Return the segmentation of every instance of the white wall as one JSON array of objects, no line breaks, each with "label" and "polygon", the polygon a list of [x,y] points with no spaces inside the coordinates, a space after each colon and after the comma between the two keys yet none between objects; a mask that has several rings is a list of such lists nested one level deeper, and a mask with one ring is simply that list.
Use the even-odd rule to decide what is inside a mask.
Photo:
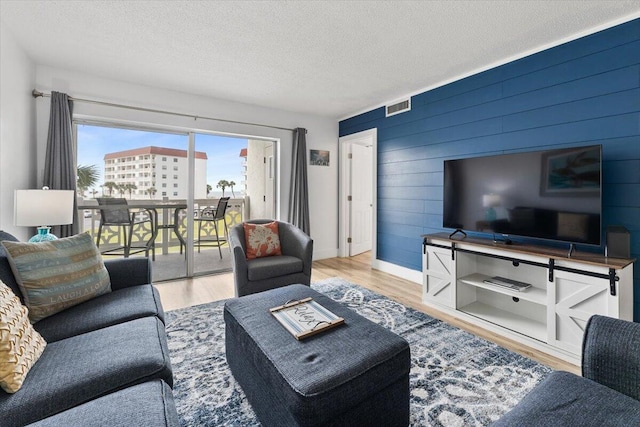
[{"label": "white wall", "polygon": [[[55,91],[66,93],[76,98],[83,98],[210,117],[289,128],[303,127],[307,129],[307,148],[331,150],[332,166],[319,171],[309,168],[309,179],[311,236],[314,240],[314,258],[318,259],[336,256],[338,219],[337,210],[337,169],[333,160],[337,160],[338,122],[334,119],[311,115],[294,113],[155,88],[127,83],[46,66],[38,66],[36,74],[36,89],[46,92]],[[277,166],[280,178],[278,193],[278,217],[286,221],[288,212],[292,146],[292,132],[258,126],[190,118],[109,107],[79,102],[74,104],[74,117],[99,118],[117,121],[166,125],[199,130],[220,132],[251,137],[265,137],[279,141]],[[38,137],[37,160],[37,171],[38,181],[42,181],[49,112],[49,98],[38,98],[37,103],[37,133]]]},{"label": "white wall", "polygon": [[35,66],[23,50],[0,21],[0,229],[7,231],[22,240],[28,239],[35,231],[24,227],[15,227],[13,215],[14,199],[14,189],[36,188],[36,166],[32,156],[36,152],[35,127],[35,104],[31,94],[35,81]]}]

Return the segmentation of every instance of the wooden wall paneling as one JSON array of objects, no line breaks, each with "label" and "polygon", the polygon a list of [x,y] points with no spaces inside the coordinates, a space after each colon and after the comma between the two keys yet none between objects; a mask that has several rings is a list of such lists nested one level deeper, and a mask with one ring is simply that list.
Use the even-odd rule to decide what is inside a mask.
[{"label": "wooden wall paneling", "polygon": [[603,163],[603,182],[607,184],[626,183],[640,183],[640,159],[621,159],[623,160],[605,161]]},{"label": "wooden wall paneling", "polygon": [[599,118],[636,112],[640,109],[640,89],[634,89],[600,96],[527,111],[509,115],[503,117],[503,132],[509,132],[545,126],[555,125],[564,123],[590,120]]},{"label": "wooden wall paneling", "polygon": [[514,78],[506,80],[503,84],[503,96],[511,96],[517,94],[534,91],[543,88],[560,84],[632,65],[638,64],[639,60],[635,54],[640,47],[640,41],[633,42],[587,56],[568,61]]},{"label": "wooden wall paneling", "polygon": [[[442,179],[443,161],[447,159],[595,144],[603,145],[603,229],[609,224],[622,224],[632,231],[632,257],[640,257],[640,173],[640,18],[413,96],[411,112],[385,118],[383,107],[339,122],[341,136],[367,129],[378,128],[378,257],[382,260],[420,270],[421,247],[418,235],[408,248],[400,250],[397,243],[407,244],[405,232],[421,226],[424,234],[442,231]],[[636,321],[640,320],[640,278],[638,266],[634,275]],[[604,241],[600,248],[578,246],[579,250],[604,251]]]}]

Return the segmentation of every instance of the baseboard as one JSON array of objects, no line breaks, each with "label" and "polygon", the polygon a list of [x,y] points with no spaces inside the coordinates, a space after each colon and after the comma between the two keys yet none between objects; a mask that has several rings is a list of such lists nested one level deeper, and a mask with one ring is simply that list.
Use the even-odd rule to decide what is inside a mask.
[{"label": "baseboard", "polygon": [[338,249],[329,249],[315,250],[314,248],[313,254],[313,258],[314,260],[318,260],[332,258],[338,257]]},{"label": "baseboard", "polygon": [[421,285],[423,282],[423,277],[422,272],[410,269],[387,262],[376,259],[372,261],[372,268],[388,273],[419,284]]}]

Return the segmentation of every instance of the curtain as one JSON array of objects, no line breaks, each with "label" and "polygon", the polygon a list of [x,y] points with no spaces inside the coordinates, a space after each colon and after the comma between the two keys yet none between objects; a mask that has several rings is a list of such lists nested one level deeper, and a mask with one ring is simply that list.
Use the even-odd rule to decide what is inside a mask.
[{"label": "curtain", "polygon": [[[46,153],[43,185],[55,190],[76,190],[76,171],[72,127],[72,112],[73,106],[67,94],[56,92],[52,92]],[[53,226],[52,233],[59,237],[67,237],[79,233],[79,226],[77,206],[77,198],[74,196],[74,209],[73,224]]]},{"label": "curtain", "polygon": [[292,170],[290,192],[289,211],[289,221],[303,231],[309,236],[310,232],[308,189],[306,153],[306,129],[302,128],[296,128],[293,133],[293,141]]}]

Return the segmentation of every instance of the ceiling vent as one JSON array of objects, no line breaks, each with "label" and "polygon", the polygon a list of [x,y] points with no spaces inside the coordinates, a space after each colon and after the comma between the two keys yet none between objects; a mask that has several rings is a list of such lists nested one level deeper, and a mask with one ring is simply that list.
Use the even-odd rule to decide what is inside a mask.
[{"label": "ceiling vent", "polygon": [[386,106],[386,117],[392,116],[398,114],[406,112],[411,110],[411,98],[405,99]]}]

